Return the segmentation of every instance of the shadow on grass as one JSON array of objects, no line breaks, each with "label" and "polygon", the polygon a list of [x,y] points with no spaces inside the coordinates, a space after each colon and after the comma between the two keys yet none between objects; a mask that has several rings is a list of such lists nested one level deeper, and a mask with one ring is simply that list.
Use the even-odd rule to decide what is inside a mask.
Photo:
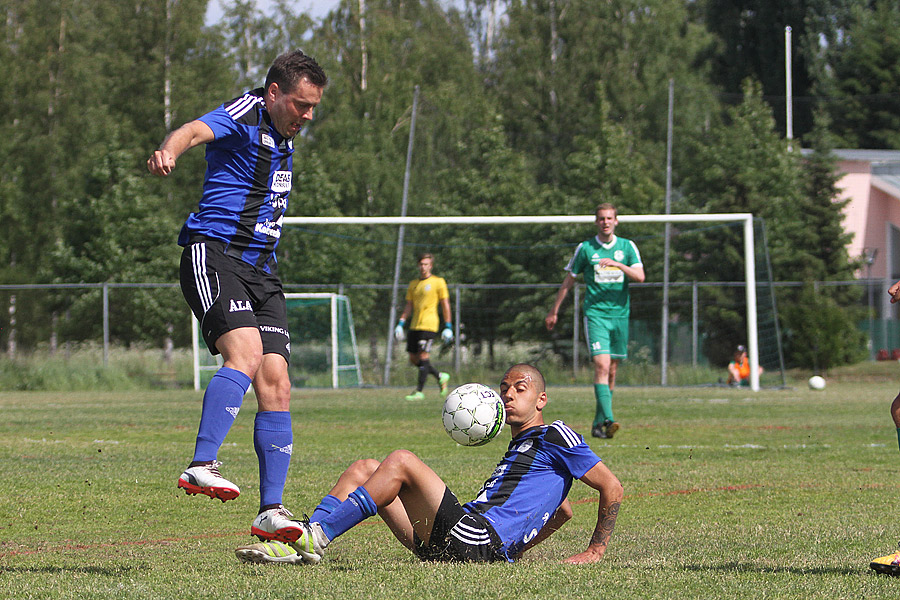
[{"label": "shadow on grass", "polygon": [[689,571],[710,571],[729,572],[787,574],[800,575],[824,575],[828,574],[837,575],[849,575],[860,574],[868,571],[868,569],[840,568],[824,567],[808,567],[810,568],[785,566],[781,567],[763,567],[745,563],[731,562],[723,564],[711,566],[695,565],[684,565],[683,568]]},{"label": "shadow on grass", "polygon": [[48,566],[30,567],[22,567],[4,566],[0,567],[0,573],[21,574],[31,573],[40,574],[79,573],[114,577],[120,576],[124,573],[137,569],[131,566],[125,567],[74,566],[60,566],[46,565]]}]

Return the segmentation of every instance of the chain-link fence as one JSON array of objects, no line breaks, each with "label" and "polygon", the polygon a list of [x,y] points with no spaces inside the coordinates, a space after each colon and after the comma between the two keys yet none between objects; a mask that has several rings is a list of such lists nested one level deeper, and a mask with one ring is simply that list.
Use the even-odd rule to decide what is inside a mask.
[{"label": "chain-link fence", "polygon": [[[83,345],[102,346],[104,364],[112,348],[155,348],[172,357],[191,347],[191,316],[176,283],[110,283],[86,284],[0,285],[0,342],[0,360],[14,360],[19,356],[44,352],[50,355],[72,352]],[[562,380],[576,381],[589,376],[590,365],[578,308],[584,287],[578,285],[564,305],[559,323],[552,333],[545,330],[543,320],[556,295],[559,283],[533,284],[457,285],[448,281],[457,336],[452,345],[438,349],[433,356],[442,369],[478,376],[478,369],[495,370],[519,360],[536,362]],[[731,357],[710,341],[722,338],[721,322],[709,320],[710,309],[735,317],[729,347],[747,342],[743,293],[730,294],[730,302],[712,291],[726,286],[741,291],[743,282],[694,283],[678,282],[669,287],[668,364],[672,369],[700,370],[708,380],[708,371],[719,372]],[[348,296],[352,307],[365,384],[408,385],[415,380],[402,347],[394,348],[394,357],[386,357],[387,340],[394,324],[388,322],[392,287],[388,284],[284,285],[288,292],[334,292]],[[643,375],[634,383],[658,383],[662,333],[662,283],[632,284],[632,309],[629,356],[620,380],[627,385],[630,373]],[[871,358],[895,355],[900,345],[900,327],[892,309],[880,300],[888,285],[883,279],[820,283],[814,285],[845,288],[859,298],[859,314],[867,315],[856,324],[869,337]],[[784,364],[779,352],[776,298],[781,290],[803,285],[800,281],[758,285],[758,311],[760,363],[773,378],[783,373]],[[692,382],[677,378],[671,384]]]}]

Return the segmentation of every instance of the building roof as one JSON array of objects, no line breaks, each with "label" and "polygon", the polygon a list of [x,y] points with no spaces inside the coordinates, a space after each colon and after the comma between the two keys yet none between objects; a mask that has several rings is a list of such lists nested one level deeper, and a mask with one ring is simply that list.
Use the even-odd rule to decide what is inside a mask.
[{"label": "building roof", "polygon": [[[833,149],[832,153],[841,160],[867,162],[876,165],[891,163],[900,164],[900,151],[896,150],[880,150],[858,149]],[[804,154],[812,152],[804,149]]]}]

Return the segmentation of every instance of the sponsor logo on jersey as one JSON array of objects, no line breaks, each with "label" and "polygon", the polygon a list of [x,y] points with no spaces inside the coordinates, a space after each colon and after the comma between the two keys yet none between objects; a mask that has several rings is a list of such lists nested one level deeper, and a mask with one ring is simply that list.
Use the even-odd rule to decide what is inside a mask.
[{"label": "sponsor logo on jersey", "polygon": [[285,329],[280,327],[269,325],[260,325],[258,329],[262,332],[271,333],[276,333],[284,336],[289,338],[289,332]]},{"label": "sponsor logo on jersey", "polygon": [[599,262],[600,258],[600,256],[596,253],[595,253],[591,256],[590,261],[593,263]]},{"label": "sponsor logo on jersey", "polygon": [[533,441],[530,439],[526,439],[515,448],[512,450],[516,452],[524,453],[531,449],[533,445]]},{"label": "sponsor logo on jersey", "polygon": [[292,188],[292,171],[276,171],[273,175],[272,179],[271,190],[276,193],[281,193],[290,192]]},{"label": "sponsor logo on jersey", "polygon": [[260,141],[262,145],[272,148],[275,148],[276,146],[274,139],[269,135],[262,132],[260,136]]},{"label": "sponsor logo on jersey", "polygon": [[273,208],[277,210],[279,209],[283,211],[287,209],[288,201],[286,197],[281,195],[272,194],[270,197],[269,203]]},{"label": "sponsor logo on jersey", "polygon": [[231,299],[229,306],[229,312],[252,311],[251,304],[249,300],[239,300]]},{"label": "sponsor logo on jersey", "polygon": [[277,239],[280,238],[281,232],[281,217],[279,221],[274,223],[267,219],[261,223],[257,223],[255,227],[255,232],[264,234]]}]

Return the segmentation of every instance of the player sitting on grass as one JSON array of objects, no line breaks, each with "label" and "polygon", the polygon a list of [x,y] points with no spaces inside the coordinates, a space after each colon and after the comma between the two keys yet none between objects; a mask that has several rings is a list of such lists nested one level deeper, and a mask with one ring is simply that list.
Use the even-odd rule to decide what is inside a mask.
[{"label": "player sitting on grass", "polygon": [[548,537],[573,515],[567,497],[573,479],[579,479],[600,492],[597,522],[586,551],[567,557],[567,563],[589,563],[599,561],[607,548],[623,496],[623,486],[577,433],[560,421],[545,425],[542,412],[548,401],[542,375],[534,366],[519,364],[510,368],[502,379],[500,389],[512,435],[508,450],[474,501],[461,505],[439,476],[410,451],[394,450],[383,462],[363,459],[352,464],[318,505],[308,522],[302,522],[303,534],[295,543],[263,542],[237,548],[236,555],[242,562],[261,563],[280,562],[313,564],[319,562],[331,541],[368,517],[379,514],[398,540],[422,560],[455,561],[514,561],[530,548]]}]

